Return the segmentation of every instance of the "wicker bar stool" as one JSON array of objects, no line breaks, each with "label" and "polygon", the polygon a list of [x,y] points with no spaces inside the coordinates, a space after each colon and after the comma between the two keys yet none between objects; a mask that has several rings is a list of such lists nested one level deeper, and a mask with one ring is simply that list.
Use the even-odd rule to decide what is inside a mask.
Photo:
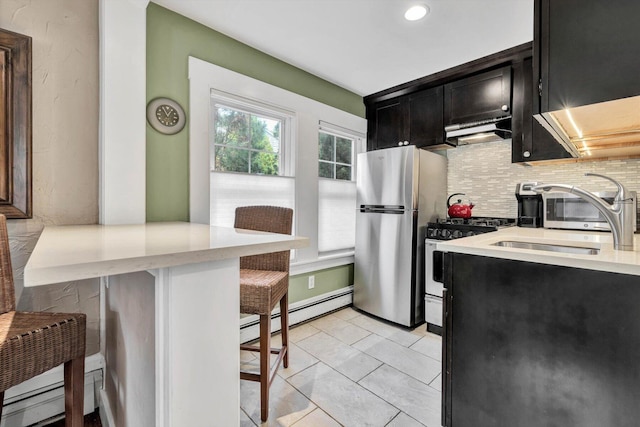
[{"label": "wicker bar stool", "polygon": [[[240,379],[260,382],[261,396],[261,420],[266,421],[268,417],[269,403],[269,388],[282,360],[284,368],[288,367],[288,295],[290,251],[278,252],[240,258],[240,313],[260,315],[260,340],[259,347],[242,345],[240,349],[260,352],[260,369],[259,374],[241,371]],[[288,208],[269,206],[250,206],[237,208],[235,214],[235,228],[286,234],[291,234],[293,211]],[[279,301],[280,305],[282,348],[270,348],[271,330],[271,312]],[[270,367],[270,354],[277,354],[278,358],[273,368]]]},{"label": "wicker bar stool", "polygon": [[84,423],[83,409],[86,315],[79,313],[70,314],[41,312],[15,312],[15,293],[5,215],[0,215],[0,415],[1,415],[5,390],[59,365],[64,363],[65,415],[65,427],[82,427]]}]

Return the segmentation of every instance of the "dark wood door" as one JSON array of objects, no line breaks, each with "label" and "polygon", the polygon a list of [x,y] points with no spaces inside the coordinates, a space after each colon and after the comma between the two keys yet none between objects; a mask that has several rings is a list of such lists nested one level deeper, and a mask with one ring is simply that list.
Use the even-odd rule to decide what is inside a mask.
[{"label": "dark wood door", "polygon": [[640,95],[640,79],[637,74],[640,69],[640,31],[638,25],[640,14],[640,0],[618,0],[611,2],[596,0],[536,0],[535,5],[536,26],[534,47],[540,63],[536,70],[536,81],[541,80],[540,113],[633,96]]},{"label": "dark wood door", "polygon": [[368,150],[386,148],[398,146],[400,142],[403,142],[408,139],[406,128],[406,112],[407,106],[405,98],[400,97],[374,104],[368,111],[367,117],[368,121]]},{"label": "dark wood door", "polygon": [[438,86],[433,88],[408,95],[408,112],[409,134],[408,139],[409,143],[418,147],[424,147],[435,146],[443,144],[444,140],[443,109],[443,86]]},{"label": "dark wood door", "polygon": [[499,117],[511,114],[511,66],[507,66],[489,71],[444,85],[444,119],[446,125],[466,123]]},{"label": "dark wood door", "polygon": [[512,122],[512,162],[526,162],[555,159],[570,158],[571,156],[542,126],[533,116],[533,100],[534,94],[532,58],[528,58],[520,62],[513,64],[513,94],[512,103],[513,107]]}]

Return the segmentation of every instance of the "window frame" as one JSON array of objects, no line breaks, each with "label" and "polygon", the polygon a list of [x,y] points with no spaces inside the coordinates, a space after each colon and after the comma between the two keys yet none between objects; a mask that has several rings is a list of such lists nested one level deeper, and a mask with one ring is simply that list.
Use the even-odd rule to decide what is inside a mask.
[{"label": "window frame", "polygon": [[[295,178],[295,234],[309,237],[309,246],[296,250],[296,262],[291,264],[291,274],[296,275],[353,263],[353,253],[330,256],[319,256],[317,245],[318,220],[317,192],[318,124],[324,121],[357,131],[358,136],[362,135],[362,145],[366,146],[366,119],[287,90],[227,69],[189,55],[188,77],[189,81],[189,168],[188,172],[189,186],[189,221],[206,224],[210,222],[211,190],[210,145],[212,93],[233,94],[243,99],[256,100],[292,113],[291,132],[293,138],[287,162],[291,162],[290,169]],[[367,151],[358,147],[359,152]]]},{"label": "window frame", "polygon": [[[332,164],[333,168],[333,178],[323,177],[318,174],[318,179],[331,179],[343,181],[355,181],[355,163],[357,137],[344,135],[344,133],[332,132],[328,130],[319,129],[318,132],[319,138],[321,133],[332,136],[333,138],[333,160],[323,160],[318,155],[318,163]],[[348,164],[337,161],[337,138],[347,139],[347,140],[351,141],[351,163]],[[351,171],[349,180],[337,178],[337,167],[338,165],[350,167]]]},{"label": "window frame", "polygon": [[[327,122],[320,120],[318,126],[318,140],[320,131],[321,132],[348,139],[352,140],[352,162],[351,181],[355,182],[357,175],[357,155],[367,151],[366,146],[366,135],[360,132]],[[318,179],[336,179],[334,178],[330,178],[320,177],[318,173]],[[318,162],[320,162],[319,153],[318,154]],[[339,180],[343,182],[347,180]]]},{"label": "window frame", "polygon": [[[351,180],[345,180],[333,178],[319,177],[319,171],[316,173],[319,187],[322,180],[326,180],[340,182],[345,184],[350,183],[355,186],[357,175],[357,158],[360,153],[366,152],[366,135],[357,131],[349,129],[327,122],[319,121],[318,132],[318,149],[319,151],[319,138],[320,132],[347,139],[352,140],[352,149]],[[355,249],[355,241],[353,247],[325,251],[321,251],[318,247],[318,260],[326,259],[353,254]],[[321,233],[320,226],[320,212],[318,211],[317,233],[319,238]],[[318,150],[317,160],[317,164],[319,169],[320,155]],[[320,203],[320,194],[318,191],[318,206]],[[357,202],[354,199],[354,207]]]},{"label": "window frame", "polygon": [[[209,140],[210,150],[209,168],[210,172],[241,173],[253,175],[263,175],[258,173],[230,171],[219,171],[215,169],[215,146],[225,146],[221,144],[215,144],[217,111],[220,107],[232,109],[244,113],[272,120],[280,121],[281,125],[280,134],[280,144],[278,156],[278,175],[270,175],[277,176],[295,177],[293,153],[292,147],[293,143],[294,121],[297,114],[281,107],[211,89],[210,112]],[[239,149],[256,152],[263,152],[252,148],[233,147]]]}]

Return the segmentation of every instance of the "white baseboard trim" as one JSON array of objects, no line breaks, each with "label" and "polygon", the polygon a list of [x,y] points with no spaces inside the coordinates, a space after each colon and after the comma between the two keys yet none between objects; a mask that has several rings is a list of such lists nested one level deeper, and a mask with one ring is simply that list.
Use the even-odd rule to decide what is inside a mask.
[{"label": "white baseboard trim", "polygon": [[[352,304],[353,298],[353,286],[349,286],[344,288],[291,304],[289,306],[289,321],[290,327],[294,325],[324,314]],[[242,318],[240,323],[241,327],[241,343],[245,343],[259,338],[259,316],[253,315]],[[280,330],[280,316],[279,305],[272,314],[271,332],[276,332]]]},{"label": "white baseboard trim", "polygon": [[[0,427],[25,427],[56,416],[64,412],[64,381],[63,366],[61,365],[9,389],[5,393],[3,412]],[[98,405],[96,397],[97,391],[102,388],[104,360],[101,354],[94,354],[85,359],[84,413],[88,414],[94,411]]]},{"label": "white baseboard trim", "polygon": [[100,390],[99,397],[99,411],[101,423],[103,427],[116,427],[115,421],[112,408],[106,392],[104,388]]}]

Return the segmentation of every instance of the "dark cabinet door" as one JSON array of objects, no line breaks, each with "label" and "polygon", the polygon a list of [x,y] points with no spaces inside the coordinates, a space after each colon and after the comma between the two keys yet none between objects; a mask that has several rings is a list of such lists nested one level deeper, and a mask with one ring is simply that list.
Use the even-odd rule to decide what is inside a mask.
[{"label": "dark cabinet door", "polygon": [[406,99],[402,97],[376,103],[371,108],[367,108],[368,130],[368,150],[387,148],[397,146],[407,139],[407,133],[405,128],[407,111],[407,106]]},{"label": "dark cabinet door", "polygon": [[408,95],[408,116],[409,130],[408,141],[412,144],[418,147],[424,147],[435,146],[443,144],[444,140],[443,109],[443,87],[439,86],[433,88]]},{"label": "dark cabinet door", "polygon": [[512,162],[525,162],[566,158],[572,157],[533,117],[533,99],[534,95],[532,58],[528,58],[513,65],[513,90],[512,139]]},{"label": "dark cabinet door", "polygon": [[536,69],[536,82],[541,81],[540,112],[546,112],[633,96],[640,95],[640,79],[637,74],[640,69],[640,32],[638,21],[640,14],[640,0],[617,0],[613,2],[598,0],[536,0],[535,5],[536,26],[534,48],[539,59],[539,65]]},{"label": "dark cabinet door", "polygon": [[439,86],[372,104],[367,106],[368,134],[368,150],[387,148],[403,145],[415,145],[420,148],[434,146],[442,144],[444,139],[443,114],[443,86]]},{"label": "dark cabinet door", "polygon": [[511,66],[506,66],[498,69],[489,71],[444,85],[444,109],[445,125],[466,123],[510,115],[511,111]]},{"label": "dark cabinet door", "polygon": [[637,308],[640,303],[639,276],[453,253],[447,253],[445,260],[445,286],[448,290],[445,347],[447,351],[443,364],[445,379],[445,426],[450,427],[484,427],[507,426],[531,427],[550,426],[575,427],[637,426],[640,418],[640,365],[637,358],[640,353],[640,323],[637,316]]}]

